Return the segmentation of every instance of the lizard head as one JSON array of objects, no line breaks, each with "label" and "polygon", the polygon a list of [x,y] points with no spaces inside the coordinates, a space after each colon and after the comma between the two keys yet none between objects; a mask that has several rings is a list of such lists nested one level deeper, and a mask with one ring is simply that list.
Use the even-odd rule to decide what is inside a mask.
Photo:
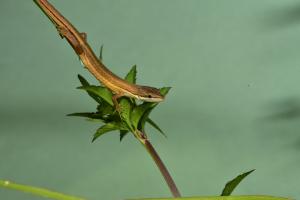
[{"label": "lizard head", "polygon": [[150,102],[160,102],[164,100],[164,96],[161,94],[159,89],[153,87],[145,86],[139,86],[139,94],[138,99],[143,101]]}]

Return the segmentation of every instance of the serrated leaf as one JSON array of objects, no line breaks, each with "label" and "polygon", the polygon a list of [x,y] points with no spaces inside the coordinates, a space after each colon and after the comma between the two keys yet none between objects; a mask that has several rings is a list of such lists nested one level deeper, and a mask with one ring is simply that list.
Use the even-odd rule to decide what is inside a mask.
[{"label": "serrated leaf", "polygon": [[138,128],[139,123],[145,112],[153,106],[154,106],[154,103],[145,102],[135,107],[134,108],[132,112],[131,119],[132,124],[135,129]]},{"label": "serrated leaf", "polygon": [[149,103],[152,105],[149,107],[150,108],[146,110],[140,120],[138,125],[138,129],[145,133],[145,125],[146,123],[149,118],[149,116],[152,111],[158,104],[159,103]]},{"label": "serrated leaf", "polygon": [[222,192],[221,196],[229,196],[241,181],[247,176],[255,170],[251,170],[251,171],[246,172],[237,176],[237,177],[230,181],[226,183],[225,187]]},{"label": "serrated leaf", "polygon": [[125,136],[130,132],[126,130],[120,130],[120,143],[122,141]]},{"label": "serrated leaf", "polygon": [[[149,102],[145,102],[140,105],[143,107],[145,107],[145,111],[144,109],[143,113],[138,120],[138,129],[145,133],[145,124],[151,112],[158,104],[158,103]],[[170,87],[164,87],[160,89],[161,94],[164,96],[166,96],[169,91],[172,88]],[[136,120],[135,118],[135,124],[136,122],[137,118]]]},{"label": "serrated leaf", "polygon": [[96,132],[93,137],[92,142],[93,142],[102,135],[115,130],[128,130],[128,128],[123,123],[119,122],[120,123],[116,122],[111,122],[113,123],[108,123],[100,127]]},{"label": "serrated leaf", "polygon": [[165,137],[168,137],[166,135],[162,130],[154,121],[149,118],[147,118],[146,122],[147,122],[153,127],[157,130]]},{"label": "serrated leaf", "polygon": [[[131,105],[136,103],[134,102],[133,102],[128,98],[126,97],[122,97],[124,98],[120,98],[119,104],[120,108],[120,114],[121,118],[125,121],[128,127],[131,131],[135,131],[134,130],[131,123],[131,117],[133,105]],[[136,65],[134,65],[128,73],[125,78],[126,81],[134,84],[136,80]],[[120,140],[126,135],[126,133],[121,139],[121,134],[120,136]]]},{"label": "serrated leaf", "polygon": [[103,116],[107,115],[111,115],[114,114],[114,107],[108,104],[107,102],[103,101],[102,103],[97,106],[97,109],[100,115],[101,114]]},{"label": "serrated leaf", "polygon": [[125,79],[127,82],[135,84],[136,82],[136,76],[137,72],[136,65],[134,65],[128,73],[125,78]]},{"label": "serrated leaf", "polygon": [[138,127],[138,129],[145,133],[145,124],[147,120],[148,119],[150,114],[154,108],[159,104],[157,103],[150,103],[146,102],[143,104],[149,104],[149,106],[147,110],[145,110],[145,111],[139,120]]},{"label": "serrated leaf", "polygon": [[152,108],[151,108],[146,111],[145,112],[141,118],[139,122],[138,129],[145,133],[146,132],[145,129],[145,124],[147,120],[148,119],[151,112],[154,107]]},{"label": "serrated leaf", "polygon": [[[88,81],[82,76],[79,74],[78,73],[78,78],[82,85],[82,86],[86,87],[84,86],[88,86],[90,85]],[[100,97],[89,91],[87,91],[88,95],[94,99],[94,100],[100,104],[102,101]]]},{"label": "serrated leaf", "polygon": [[100,127],[96,132],[93,137],[92,142],[93,142],[98,138],[104,134],[115,130],[118,130],[118,126],[114,125],[116,124],[109,123],[107,124],[106,124]]},{"label": "serrated leaf", "polygon": [[122,97],[120,100],[119,104],[120,108],[120,115],[123,121],[126,122],[126,123],[128,127],[131,131],[135,131],[134,130],[131,123],[131,116],[132,108],[132,104],[130,100],[131,99],[125,98],[127,97]]},{"label": "serrated leaf", "polygon": [[[133,200],[293,200],[289,198],[277,197],[270,196],[264,195],[242,195],[240,196],[215,196],[197,197],[192,197],[174,198],[148,198],[130,199]],[[126,200],[131,200],[129,199],[128,199]]]},{"label": "serrated leaf", "polygon": [[35,187],[27,185],[12,183],[14,182],[8,181],[0,180],[0,189],[1,187],[18,191],[32,194],[33,195],[46,198],[58,200],[84,200],[83,198],[72,196],[56,192],[48,190],[43,188]]},{"label": "serrated leaf", "polygon": [[[139,113],[136,114],[136,119],[134,119],[134,123],[136,124],[138,120],[138,125],[144,133],[144,130],[145,124],[148,118],[148,117],[153,109],[158,105],[158,103],[146,102],[143,103],[139,106],[142,107],[141,111],[137,110]],[[172,88],[170,87],[164,87],[160,89],[160,93],[164,96],[166,96],[170,90]]]},{"label": "serrated leaf", "polygon": [[105,101],[110,105],[113,106],[112,95],[111,91],[104,87],[100,86],[88,85],[90,86],[84,86],[78,87],[78,89],[82,89],[92,93],[92,94],[96,95]]}]

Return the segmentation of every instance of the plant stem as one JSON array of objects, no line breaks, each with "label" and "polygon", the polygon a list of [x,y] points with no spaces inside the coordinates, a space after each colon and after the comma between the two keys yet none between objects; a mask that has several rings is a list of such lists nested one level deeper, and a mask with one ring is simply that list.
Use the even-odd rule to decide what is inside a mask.
[{"label": "plant stem", "polygon": [[180,193],[175,183],[168,170],[161,159],[156,151],[149,140],[146,137],[144,133],[140,132],[137,135],[139,140],[143,145],[149,153],[159,169],[167,184],[173,196],[174,197],[176,198],[181,197]]}]

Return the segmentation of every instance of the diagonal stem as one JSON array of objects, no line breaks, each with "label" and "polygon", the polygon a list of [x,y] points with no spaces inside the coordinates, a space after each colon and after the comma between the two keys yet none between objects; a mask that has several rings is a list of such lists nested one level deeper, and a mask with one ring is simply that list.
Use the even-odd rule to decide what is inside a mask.
[{"label": "diagonal stem", "polygon": [[176,198],[181,197],[180,193],[175,183],[168,170],[164,164],[160,157],[152,145],[150,141],[146,138],[145,134],[139,131],[138,130],[138,134],[135,134],[151,156],[152,158],[155,162],[165,180],[173,196],[174,197]]}]

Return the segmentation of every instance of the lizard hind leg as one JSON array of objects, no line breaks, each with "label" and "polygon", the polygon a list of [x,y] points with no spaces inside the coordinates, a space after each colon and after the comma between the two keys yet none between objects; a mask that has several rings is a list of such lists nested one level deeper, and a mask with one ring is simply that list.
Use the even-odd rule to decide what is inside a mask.
[{"label": "lizard hind leg", "polygon": [[66,27],[60,26],[58,26],[56,27],[59,33],[59,34],[62,38],[66,38],[66,39],[73,48],[77,55],[81,55],[84,52],[83,49],[78,40]]},{"label": "lizard hind leg", "polygon": [[80,33],[80,34],[85,41],[87,41],[87,33],[83,32]]},{"label": "lizard hind leg", "polygon": [[59,34],[62,39],[68,34],[68,30],[64,27],[60,26],[56,26],[56,28]]}]

